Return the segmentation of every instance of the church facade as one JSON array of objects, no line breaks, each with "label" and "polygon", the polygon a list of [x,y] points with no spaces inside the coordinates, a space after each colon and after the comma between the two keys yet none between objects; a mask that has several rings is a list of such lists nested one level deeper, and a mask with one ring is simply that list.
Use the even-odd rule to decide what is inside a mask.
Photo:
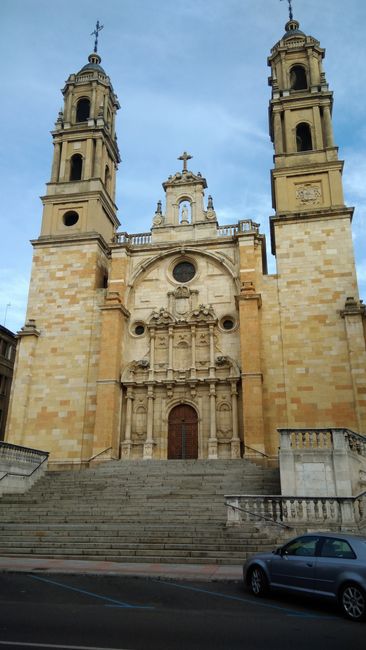
[{"label": "church facade", "polygon": [[190,156],[185,152],[180,156],[181,168],[164,182],[165,206],[158,202],[150,233],[130,234],[120,232],[114,200],[117,167],[120,159],[114,128],[118,99],[95,51],[80,72],[71,75],[63,88],[64,110],[59,115],[53,132],[54,152],[51,179],[47,185],[40,236],[33,242],[34,254],[26,324],[18,334],[17,358],[6,437],[8,442],[49,451],[53,466],[76,467],[111,458],[136,459],[278,457],[278,428],[346,428],[366,433],[366,389],[365,308],[359,300],[351,234],[352,209],[343,204],[342,167],[332,133],[332,96],[321,64],[325,53],[316,39],[301,32],[298,22],[290,18],[284,36],[272,49],[268,61],[271,71],[270,132],[275,151],[272,184],[274,216],[270,217],[272,250],[276,257],[277,273],[267,274],[265,239],[258,224],[248,219],[226,227],[219,226],[211,196],[206,197],[207,179],[191,170]]}]

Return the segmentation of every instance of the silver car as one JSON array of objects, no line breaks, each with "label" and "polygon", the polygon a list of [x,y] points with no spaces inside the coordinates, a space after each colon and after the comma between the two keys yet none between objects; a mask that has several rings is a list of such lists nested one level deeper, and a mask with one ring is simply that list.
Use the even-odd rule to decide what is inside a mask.
[{"label": "silver car", "polygon": [[310,594],[317,597],[324,597],[337,601],[345,616],[354,621],[360,621],[366,619],[366,536],[338,533],[319,532],[305,534],[289,541],[271,553],[259,553],[246,560],[243,569],[244,583],[255,596],[263,596],[271,589],[278,589],[291,593]]}]

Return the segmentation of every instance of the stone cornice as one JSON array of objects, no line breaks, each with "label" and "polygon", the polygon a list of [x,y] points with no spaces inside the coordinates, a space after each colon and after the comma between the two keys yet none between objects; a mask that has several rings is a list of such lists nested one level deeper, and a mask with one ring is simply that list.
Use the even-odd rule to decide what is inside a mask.
[{"label": "stone cornice", "polygon": [[31,243],[34,248],[50,246],[68,246],[92,243],[97,243],[101,249],[106,255],[110,256],[110,247],[99,233],[93,231],[89,233],[81,233],[79,234],[75,233],[68,235],[61,234],[57,235],[51,235],[41,236],[35,240],[31,240]]}]

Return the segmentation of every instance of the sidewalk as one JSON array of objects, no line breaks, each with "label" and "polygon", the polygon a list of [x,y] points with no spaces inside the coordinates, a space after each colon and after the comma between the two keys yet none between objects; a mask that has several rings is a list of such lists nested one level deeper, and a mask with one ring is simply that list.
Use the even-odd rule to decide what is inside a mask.
[{"label": "sidewalk", "polygon": [[33,572],[69,574],[112,575],[130,577],[144,577],[187,580],[212,581],[236,581],[242,579],[242,565],[190,564],[121,563],[113,562],[42,558],[34,557],[30,558],[0,557],[0,572]]}]

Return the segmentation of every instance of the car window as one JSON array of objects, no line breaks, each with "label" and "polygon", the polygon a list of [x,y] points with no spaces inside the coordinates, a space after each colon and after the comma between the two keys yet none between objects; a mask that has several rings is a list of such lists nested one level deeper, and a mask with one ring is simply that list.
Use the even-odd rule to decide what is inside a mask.
[{"label": "car window", "polygon": [[301,537],[294,540],[284,547],[283,553],[287,555],[306,556],[314,556],[319,538],[314,536],[315,537]]},{"label": "car window", "polygon": [[356,556],[348,542],[345,540],[330,538],[326,538],[321,549],[321,557],[337,558],[354,559]]}]

